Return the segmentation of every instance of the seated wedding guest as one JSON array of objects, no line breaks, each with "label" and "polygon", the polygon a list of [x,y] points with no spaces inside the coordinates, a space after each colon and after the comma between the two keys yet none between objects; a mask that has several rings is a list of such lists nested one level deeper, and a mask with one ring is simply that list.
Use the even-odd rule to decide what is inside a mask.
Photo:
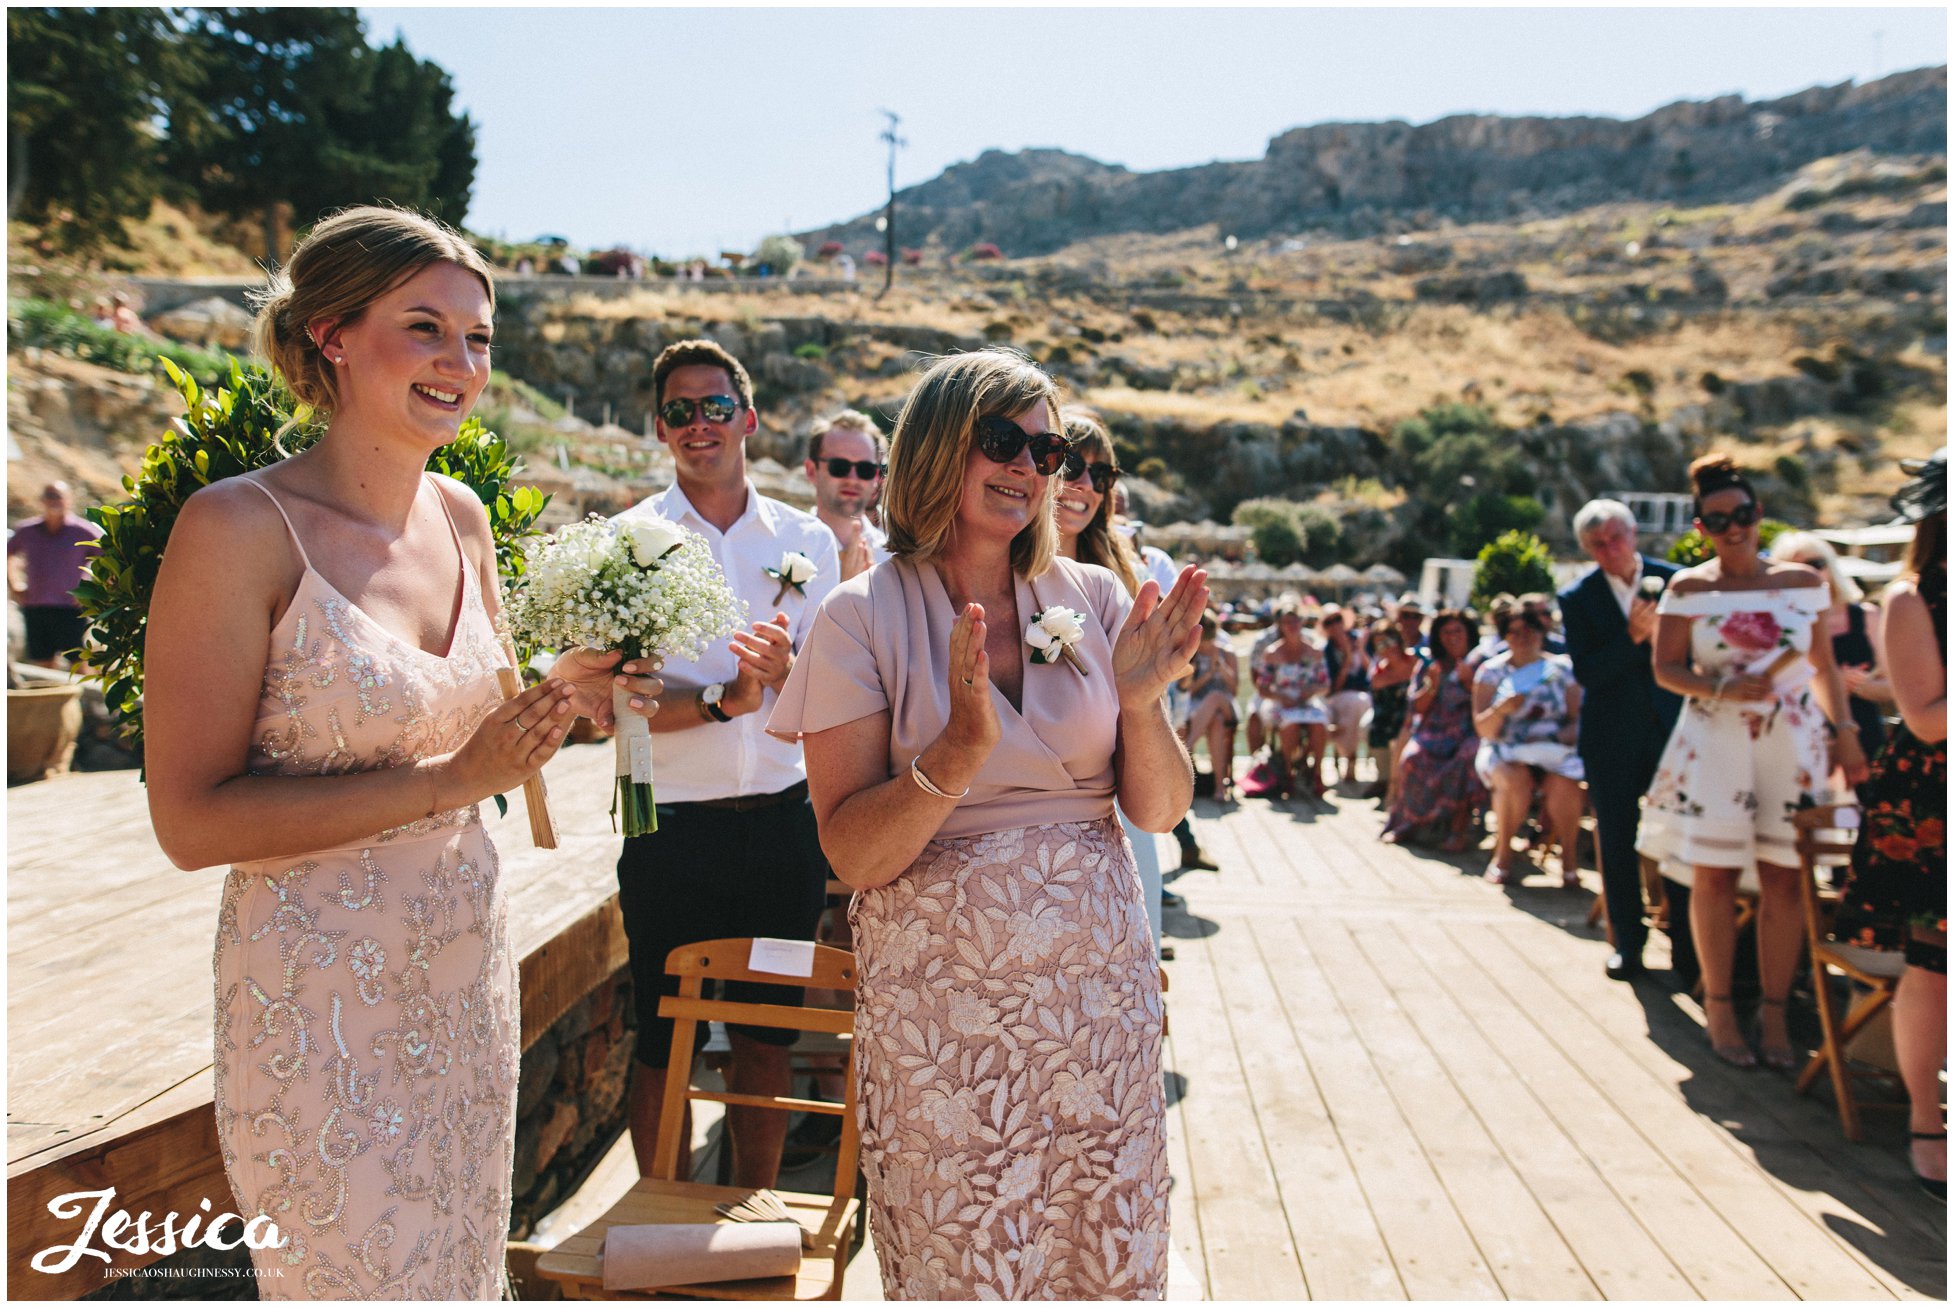
[{"label": "seated wedding guest", "polygon": [[1180,684],[1191,709],[1182,735],[1191,753],[1203,741],[1207,742],[1217,802],[1226,803],[1233,799],[1233,762],[1234,740],[1238,718],[1234,693],[1239,683],[1239,664],[1234,654],[1220,641],[1219,622],[1213,613],[1203,614],[1200,624],[1201,637],[1188,672]]},{"label": "seated wedding guest", "polygon": [[[799,750],[767,734],[764,725],[819,605],[840,578],[837,538],[814,516],[762,494],[749,475],[746,443],[760,428],[752,379],[742,364],[714,340],[673,341],[654,358],[650,379],[657,437],[673,460],[673,484],[617,515],[621,523],[647,515],[694,531],[752,620],[748,628],[689,657],[666,659],[669,710],[652,723],[652,769],[656,778],[657,830],[624,837],[617,860],[618,904],[637,1000],[637,1034],[629,1096],[629,1126],[641,1175],[652,1173],[667,1078],[691,1073],[669,1065],[674,1023],[657,1012],[659,997],[678,993],[680,981],[664,967],[672,949],[724,937],[813,940],[825,906],[827,877]],[[737,1095],[778,1095],[790,1092],[792,1030],[735,1023],[728,1026],[727,1091]],[[727,1108],[725,1131],[733,1183],[756,1188],[775,1184],[790,1122],[786,1113],[735,1103]],[[800,987],[739,981],[726,984],[725,997],[738,1002],[796,1006],[804,997]],[[799,582],[789,581],[788,560],[798,559]]]},{"label": "seated wedding guest", "polygon": [[886,468],[887,441],[871,416],[857,410],[847,409],[819,420],[809,438],[803,470],[814,490],[814,515],[835,535],[840,561],[840,579],[845,580],[888,558],[886,538],[873,521],[871,512]]},{"label": "seated wedding guest", "polygon": [[511,661],[500,636],[496,549],[482,502],[469,487],[424,470],[432,453],[452,442],[488,382],[495,297],[490,267],[461,234],[410,211],[360,206],[322,219],[272,278],[256,317],[255,343],[293,394],[327,420],[315,443],[265,469],[216,481],[189,497],[169,536],[147,621],[144,707],[148,797],[158,843],[183,870],[231,863],[215,931],[215,1136],[241,1217],[270,1216],[284,1247],[251,1250],[265,1289],[287,1299],[498,1299],[510,1216],[521,1026],[506,888],[477,806],[519,786],[555,754],[577,712],[609,725],[614,675],[648,717],[662,688],[646,663],[578,650],[563,653],[543,682],[505,702],[496,672]]},{"label": "seated wedding guest", "polygon": [[1554,655],[1565,655],[1567,651],[1564,642],[1557,633],[1557,616],[1552,595],[1532,591],[1517,598],[1520,609],[1540,619],[1545,633],[1543,640],[1543,652]]},{"label": "seated wedding guest", "polygon": [[[1189,805],[1193,768],[1163,709],[1164,690],[1193,655],[1208,594],[1204,573],[1185,568],[1165,602],[1150,578],[1133,597],[1108,569],[1061,558],[1051,495],[1068,460],[1053,382],[1020,354],[991,348],[941,359],[917,382],[896,423],[883,502],[893,559],[838,587],[821,609],[768,728],[803,742],[823,846],[837,875],[857,889],[852,910],[858,967],[855,1048],[867,1197],[886,1298],[1162,1298],[1168,1256],[1159,969],[1128,844],[1112,812],[1115,799],[1143,831],[1166,832]],[[1025,1028],[1069,1032],[1062,1047],[1025,1058]]]},{"label": "seated wedding guest", "polygon": [[1810,532],[1786,531],[1775,538],[1768,550],[1770,559],[1804,564],[1825,576],[1831,601],[1819,627],[1832,641],[1834,657],[1850,696],[1853,721],[1859,730],[1862,747],[1870,757],[1883,745],[1886,733],[1884,715],[1894,698],[1880,652],[1877,610],[1865,600],[1864,590],[1842,570],[1835,549],[1820,537]]},{"label": "seated wedding guest", "polygon": [[1514,611],[1518,603],[1514,596],[1502,593],[1492,598],[1487,605],[1488,620],[1479,640],[1467,657],[1476,666],[1497,655],[1505,652],[1507,647],[1504,633],[1508,616]]},{"label": "seated wedding guest", "polygon": [[1865,807],[1835,929],[1842,939],[1886,949],[1905,949],[1906,964],[1892,1008],[1893,1043],[1910,1102],[1911,1166],[1921,1186],[1936,1198],[1946,1199],[1946,1133],[1941,1111],[1941,1072],[1946,1062],[1946,542],[1946,449],[1929,459],[1902,464],[1913,478],[1892,500],[1899,517],[1918,524],[1899,577],[1886,593],[1881,622],[1882,643],[1901,719],[1859,790]]},{"label": "seated wedding guest", "polygon": [[1381,617],[1371,624],[1368,638],[1372,655],[1371,683],[1372,715],[1368,730],[1367,746],[1378,770],[1377,780],[1365,792],[1365,797],[1382,799],[1388,808],[1397,761],[1409,717],[1408,694],[1419,660],[1406,650],[1397,624]]},{"label": "seated wedding guest", "polygon": [[1353,778],[1362,728],[1372,706],[1369,662],[1360,642],[1349,631],[1349,616],[1339,605],[1326,605],[1319,620],[1324,639],[1324,654],[1330,681],[1325,703],[1330,716],[1329,740],[1335,752],[1338,780],[1348,782]]},{"label": "seated wedding guest", "polygon": [[1277,614],[1275,639],[1263,648],[1251,666],[1251,676],[1262,697],[1261,712],[1265,729],[1273,732],[1285,779],[1281,794],[1294,794],[1299,785],[1315,795],[1322,795],[1321,761],[1328,730],[1329,714],[1323,698],[1330,681],[1322,650],[1306,636],[1301,608],[1287,604]]},{"label": "seated wedding guest", "polygon": [[1472,842],[1472,824],[1486,807],[1487,795],[1475,767],[1478,740],[1473,723],[1470,667],[1465,660],[1471,644],[1471,629],[1462,611],[1446,608],[1433,617],[1430,638],[1430,657],[1421,666],[1411,690],[1412,719],[1409,742],[1399,756],[1396,775],[1396,794],[1382,838],[1388,843],[1424,838],[1428,833],[1443,831],[1439,848],[1446,852],[1463,852]]},{"label": "seated wedding guest", "polygon": [[[1697,526],[1714,551],[1711,560],[1675,574],[1659,601],[1653,665],[1656,682],[1687,700],[1646,797],[1637,848],[1663,864],[1665,876],[1691,884],[1691,920],[1704,988],[1708,1034],[1714,1054],[1733,1065],[1791,1068],[1796,1058],[1786,1027],[1785,1005],[1805,940],[1792,815],[1800,808],[1828,801],[1833,766],[1843,766],[1849,785],[1865,780],[1867,769],[1828,640],[1814,638],[1815,624],[1831,601],[1820,577],[1802,565],[1775,563],[1759,555],[1757,539],[1762,507],[1751,484],[1727,454],[1709,454],[1692,463]],[[1735,894],[1740,883],[1760,894],[1757,923],[1759,977],[1763,998],[1758,1015],[1759,1047],[1755,1056],[1746,1041],[1730,994],[1735,940]]]},{"label": "seated wedding guest", "polygon": [[1489,884],[1502,885],[1517,874],[1512,841],[1524,822],[1537,790],[1543,800],[1548,838],[1559,848],[1563,887],[1579,886],[1577,844],[1584,802],[1582,761],[1576,749],[1581,692],[1568,658],[1543,653],[1545,630],[1541,619],[1523,608],[1508,610],[1501,634],[1508,649],[1482,663],[1473,676],[1474,725],[1482,740],[1476,758],[1477,773],[1491,792],[1495,819],[1494,854],[1485,876]]},{"label": "seated wedding guest", "polygon": [[[1650,647],[1656,630],[1656,598],[1677,566],[1637,553],[1638,525],[1626,503],[1599,498],[1577,510],[1573,524],[1578,543],[1597,565],[1559,594],[1574,674],[1583,689],[1578,737],[1596,828],[1604,898],[1615,947],[1604,968],[1610,978],[1628,981],[1643,974],[1642,953],[1647,937],[1640,858],[1635,849],[1642,803],[1680,708],[1680,698],[1655,684]],[[1698,973],[1690,931],[1687,887],[1665,880],[1673,972],[1683,991],[1693,988]]]},{"label": "seated wedding guest", "polygon": [[1427,612],[1421,600],[1415,593],[1407,592],[1401,596],[1397,602],[1393,617],[1408,653],[1421,658],[1427,656],[1430,651],[1425,630]]}]

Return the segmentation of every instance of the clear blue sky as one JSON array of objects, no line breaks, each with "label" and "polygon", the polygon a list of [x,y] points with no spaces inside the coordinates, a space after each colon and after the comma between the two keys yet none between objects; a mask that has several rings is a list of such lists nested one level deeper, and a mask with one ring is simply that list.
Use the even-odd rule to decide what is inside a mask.
[{"label": "clear blue sky", "polygon": [[1665,103],[1735,92],[1754,99],[1946,61],[1947,14],[1934,8],[1323,9],[707,9],[369,8],[362,11],[376,43],[402,34],[413,51],[446,67],[478,128],[479,168],[469,226],[518,240],[550,231],[587,245],[624,244],[670,257],[752,246],[765,233],[846,219],[881,204],[886,189],[881,107],[903,115],[897,186],[917,183],[988,148],[1058,147],[1143,171],[1262,155],[1271,135],[1320,121],[1429,120],[1458,112],[1636,117]]}]

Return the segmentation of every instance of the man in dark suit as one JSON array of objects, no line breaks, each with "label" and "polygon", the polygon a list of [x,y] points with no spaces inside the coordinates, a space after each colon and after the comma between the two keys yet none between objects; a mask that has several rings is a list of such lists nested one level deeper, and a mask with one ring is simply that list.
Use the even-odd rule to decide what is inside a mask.
[{"label": "man in dark suit", "polygon": [[[1586,504],[1573,519],[1578,541],[1597,566],[1558,594],[1568,651],[1583,692],[1579,726],[1579,748],[1596,817],[1608,917],[1614,931],[1616,951],[1605,964],[1609,977],[1628,981],[1643,973],[1641,954],[1646,938],[1639,857],[1635,849],[1641,799],[1650,785],[1682,704],[1677,696],[1656,686],[1652,673],[1651,644],[1656,626],[1656,595],[1678,568],[1637,553],[1637,526],[1632,512],[1619,501],[1600,499]],[[1674,970],[1685,989],[1694,985],[1698,969],[1689,927],[1688,889],[1665,879]]]}]

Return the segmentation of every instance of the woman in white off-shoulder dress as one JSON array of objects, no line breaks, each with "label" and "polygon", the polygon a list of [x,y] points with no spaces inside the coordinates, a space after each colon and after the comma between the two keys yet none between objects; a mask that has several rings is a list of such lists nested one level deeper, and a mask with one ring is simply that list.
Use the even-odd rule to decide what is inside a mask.
[{"label": "woman in white off-shoulder dress", "polygon": [[[1836,763],[1853,783],[1867,771],[1829,640],[1812,640],[1814,624],[1830,602],[1822,577],[1807,567],[1762,559],[1757,541],[1762,509],[1747,479],[1722,455],[1710,455],[1694,464],[1698,525],[1717,553],[1709,562],[1678,572],[1661,598],[1653,659],[1656,682],[1686,700],[1647,796],[1637,838],[1637,851],[1661,863],[1663,875],[1691,887],[1691,926],[1701,964],[1709,1037],[1715,1054],[1736,1066],[1790,1067],[1795,1058],[1785,1026],[1784,1008],[1801,948],[1803,925],[1793,818],[1799,810],[1832,800],[1831,775]],[[1759,895],[1757,934],[1761,990],[1758,1054],[1747,1045],[1730,999],[1736,893],[1739,885]]]}]

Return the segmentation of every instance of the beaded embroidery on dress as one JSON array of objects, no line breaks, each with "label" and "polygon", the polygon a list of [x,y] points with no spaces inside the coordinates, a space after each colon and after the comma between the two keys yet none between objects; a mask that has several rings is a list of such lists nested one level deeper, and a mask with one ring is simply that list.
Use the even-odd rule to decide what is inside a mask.
[{"label": "beaded embroidery on dress", "polygon": [[[223,896],[215,950],[215,1099],[220,1147],[241,1215],[268,1214],[287,1242],[283,1249],[255,1251],[260,1298],[498,1299],[510,1209],[520,1018],[498,863],[474,805],[380,832],[356,845],[233,866]],[[445,658],[400,641],[339,594],[312,568],[293,532],[306,572],[273,633],[250,765],[259,774],[321,775],[400,766],[459,747],[501,699],[495,672],[505,657],[464,553],[460,614]]]}]

